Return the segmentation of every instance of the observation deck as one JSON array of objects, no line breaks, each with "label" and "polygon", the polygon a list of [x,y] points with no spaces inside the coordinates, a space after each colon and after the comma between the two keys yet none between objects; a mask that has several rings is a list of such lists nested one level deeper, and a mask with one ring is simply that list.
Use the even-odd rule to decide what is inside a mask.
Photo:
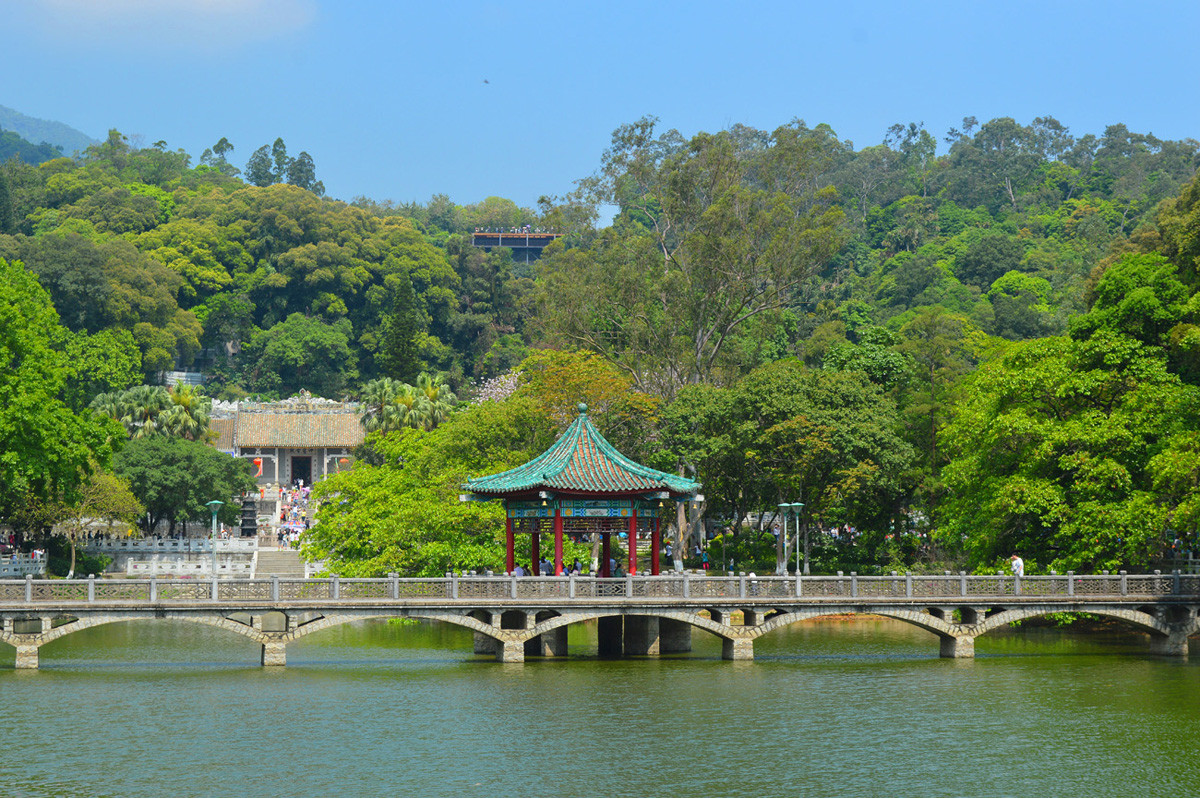
[{"label": "observation deck", "polygon": [[514,260],[522,259],[527,263],[540,256],[543,249],[556,239],[561,237],[562,233],[525,231],[516,229],[511,231],[491,230],[477,230],[473,233],[472,246],[488,251],[497,247],[505,247],[513,250]]}]

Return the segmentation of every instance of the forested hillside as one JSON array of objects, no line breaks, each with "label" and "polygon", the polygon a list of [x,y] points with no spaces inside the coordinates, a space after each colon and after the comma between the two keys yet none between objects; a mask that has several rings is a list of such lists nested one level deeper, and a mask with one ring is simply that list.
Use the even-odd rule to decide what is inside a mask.
[{"label": "forested hillside", "polygon": [[[896,125],[878,145],[855,148],[827,126],[796,121],[769,132],[740,126],[686,138],[645,118],[619,128],[595,171],[568,197],[543,198],[535,211],[496,196],[468,206],[438,195],[425,204],[324,199],[311,156],[290,157],[281,139],[252,153],[242,178],[224,138],[198,161],[162,142],[136,150],[117,131],[77,159],[57,158],[35,166],[11,159],[0,168],[0,259],[23,264],[50,296],[65,331],[59,347],[78,356],[62,397],[77,411],[94,397],[196,362],[209,374],[212,395],[280,397],[305,389],[328,397],[355,396],[378,377],[415,381],[417,371],[441,372],[460,398],[526,364],[499,397],[426,433],[421,451],[466,434],[457,424],[486,424],[484,405],[534,401],[553,427],[581,397],[598,404],[600,425],[634,455],[663,468],[689,470],[705,483],[709,517],[734,518],[780,501],[804,499],[806,524],[854,526],[855,552],[830,552],[831,561],[957,562],[985,568],[1018,547],[1034,566],[1110,566],[1159,560],[1200,525],[1198,412],[1200,371],[1198,141],[1165,141],[1118,126],[1078,137],[1051,117],[1024,124],[1004,118],[949,131],[942,143],[920,125]],[[531,266],[470,246],[471,230],[528,224],[565,233]],[[541,349],[570,352],[592,380],[573,384]],[[619,209],[611,226],[595,224],[603,207]],[[462,470],[438,461],[449,486]]]}]

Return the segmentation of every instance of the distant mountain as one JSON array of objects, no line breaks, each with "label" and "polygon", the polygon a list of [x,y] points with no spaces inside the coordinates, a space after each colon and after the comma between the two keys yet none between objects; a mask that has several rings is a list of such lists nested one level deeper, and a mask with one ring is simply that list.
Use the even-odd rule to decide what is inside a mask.
[{"label": "distant mountain", "polygon": [[14,132],[27,141],[36,145],[45,142],[61,149],[62,153],[69,156],[99,142],[95,139],[61,122],[39,119],[27,116],[11,108],[0,106],[0,129]]}]

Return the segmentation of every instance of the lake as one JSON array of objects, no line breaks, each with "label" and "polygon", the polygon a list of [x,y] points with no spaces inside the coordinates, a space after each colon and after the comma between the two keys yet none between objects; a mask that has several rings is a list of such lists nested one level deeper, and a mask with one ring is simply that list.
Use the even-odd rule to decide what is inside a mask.
[{"label": "lake", "polygon": [[570,627],[570,658],[507,665],[472,655],[470,632],[432,623],[361,622],[319,632],[289,645],[287,669],[262,669],[257,644],[213,627],[163,621],[128,622],[86,630],[45,645],[38,671],[12,671],[13,649],[0,646],[0,791],[7,796],[456,796],[853,796],[1200,796],[1200,649],[1186,662],[1148,657],[1143,637],[1120,632],[1080,633],[1045,627],[981,636],[975,660],[942,660],[935,635],[892,620],[862,618],[810,620],[757,640],[754,662],[723,662],[718,639],[696,631],[693,653],[661,659],[597,660],[594,625]]}]

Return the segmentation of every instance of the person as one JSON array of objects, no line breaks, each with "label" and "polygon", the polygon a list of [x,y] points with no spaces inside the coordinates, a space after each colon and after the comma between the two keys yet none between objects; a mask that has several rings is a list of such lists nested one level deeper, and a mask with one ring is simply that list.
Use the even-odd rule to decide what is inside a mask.
[{"label": "person", "polygon": [[1010,559],[1011,568],[1014,576],[1017,577],[1024,577],[1024,564],[1022,558],[1015,554],[1013,554]]},{"label": "person", "polygon": [[709,557],[707,551],[701,553],[701,566],[704,571],[709,570]]},{"label": "person", "polygon": [[525,576],[526,572],[522,565],[517,564],[513,571],[513,576]]}]

